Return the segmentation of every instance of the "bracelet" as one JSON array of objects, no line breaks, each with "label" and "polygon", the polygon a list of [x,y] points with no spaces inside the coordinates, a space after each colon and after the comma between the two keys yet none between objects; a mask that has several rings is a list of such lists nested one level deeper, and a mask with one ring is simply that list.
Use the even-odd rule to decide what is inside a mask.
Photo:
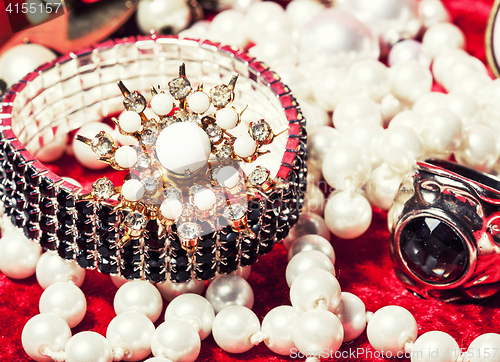
[{"label": "bracelet", "polygon": [[[0,105],[0,156],[2,167],[0,175],[1,193],[6,213],[14,225],[23,229],[26,236],[41,245],[44,250],[55,250],[65,259],[76,260],[83,268],[96,269],[106,274],[118,274],[129,279],[144,279],[158,283],[169,278],[172,282],[184,282],[193,278],[206,280],[218,273],[230,273],[239,267],[252,264],[258,257],[271,251],[275,243],[283,239],[297,220],[303,201],[307,173],[305,120],[293,96],[277,75],[264,64],[240,50],[208,41],[182,40],[172,37],[137,37],[106,42],[65,55],[31,73],[5,93]],[[57,136],[71,132],[88,122],[99,121],[120,111],[121,96],[117,80],[144,91],[153,84],[174,78],[181,60],[189,71],[191,79],[208,84],[230,79],[233,72],[239,74],[237,97],[247,99],[254,114],[267,120],[273,127],[288,125],[288,139],[276,139],[277,147],[284,153],[281,162],[274,175],[273,186],[250,191],[245,221],[255,235],[242,233],[228,225],[208,235],[200,237],[191,250],[183,245],[174,225],[162,234],[158,221],[153,217],[148,220],[142,235],[122,245],[123,235],[120,225],[130,210],[115,209],[114,205],[95,199],[82,199],[82,189],[56,175],[34,157],[45,145]]]}]

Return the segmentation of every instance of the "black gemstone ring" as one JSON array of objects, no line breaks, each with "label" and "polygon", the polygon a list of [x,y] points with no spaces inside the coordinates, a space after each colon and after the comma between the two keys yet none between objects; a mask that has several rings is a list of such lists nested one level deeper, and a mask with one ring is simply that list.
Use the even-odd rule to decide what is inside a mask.
[{"label": "black gemstone ring", "polygon": [[418,162],[414,173],[404,178],[388,217],[390,232],[390,250],[396,274],[409,290],[422,297],[431,297],[447,301],[478,299],[488,297],[500,290],[500,181],[490,176],[450,162],[439,160],[431,160],[424,162]]},{"label": "black gemstone ring", "polygon": [[[172,37],[139,37],[110,41],[63,56],[27,75],[4,94],[0,104],[0,193],[6,213],[14,225],[23,229],[26,236],[46,250],[55,250],[65,259],[75,260],[83,267],[132,279],[142,279],[159,282],[169,279],[174,282],[186,282],[192,278],[207,280],[219,273],[226,274],[256,261],[258,256],[270,252],[275,243],[283,239],[297,220],[303,201],[307,168],[305,120],[295,99],[277,75],[264,64],[240,50],[208,41],[183,40]],[[197,216],[190,219],[190,226],[199,231],[194,240],[184,240],[175,223],[170,223],[149,208],[146,221],[138,213],[128,202],[124,208],[98,197],[96,191],[83,190],[52,172],[35,157],[49,142],[62,132],[72,132],[88,122],[100,121],[121,111],[122,94],[116,84],[119,80],[144,93],[152,84],[165,83],[176,76],[180,63],[185,63],[190,79],[207,85],[238,76],[237,96],[244,97],[257,120],[263,118],[277,126],[288,126],[288,136],[277,140],[282,156],[269,181],[246,190],[246,212],[238,221],[217,219],[218,228],[210,231],[210,226]],[[140,233],[134,229],[138,223],[141,227]]]}]

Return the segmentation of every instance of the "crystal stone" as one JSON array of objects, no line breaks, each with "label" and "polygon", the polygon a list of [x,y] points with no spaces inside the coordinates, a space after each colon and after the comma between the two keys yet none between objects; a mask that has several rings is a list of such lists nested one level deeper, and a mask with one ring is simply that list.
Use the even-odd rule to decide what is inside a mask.
[{"label": "crystal stone", "polygon": [[166,199],[177,199],[177,200],[181,199],[182,195],[181,190],[176,187],[172,186],[167,188],[166,188],[164,192],[164,195]]},{"label": "crystal stone", "polygon": [[251,126],[251,130],[253,139],[257,141],[262,142],[266,140],[269,136],[271,134],[272,130],[270,126],[267,122],[263,120],[258,120],[260,121],[253,122]]},{"label": "crystal stone", "polygon": [[230,158],[231,158],[233,152],[233,148],[231,146],[227,145],[222,145],[218,147],[216,151],[216,156],[219,161],[224,161],[229,159]]},{"label": "crystal stone", "polygon": [[112,152],[114,144],[113,139],[107,134],[103,132],[99,132],[92,140],[92,148],[94,152],[101,156],[105,156]]},{"label": "crystal stone", "polygon": [[95,181],[92,185],[92,190],[95,196],[99,199],[108,199],[113,196],[115,187],[112,181],[107,178],[106,176]]},{"label": "crystal stone", "polygon": [[144,111],[146,107],[147,103],[147,102],[143,95],[136,91],[134,91],[124,98],[123,103],[124,107],[129,111],[134,111],[138,113],[140,113]]},{"label": "crystal stone", "polygon": [[170,94],[176,99],[185,99],[189,94],[192,88],[190,83],[188,79],[184,76],[180,76],[180,77],[173,79],[168,83]]},{"label": "crystal stone", "polygon": [[259,186],[263,184],[268,178],[269,174],[268,170],[265,167],[257,166],[250,174],[248,177],[248,182],[253,186]]},{"label": "crystal stone", "polygon": [[151,162],[150,157],[147,153],[143,152],[140,152],[137,157],[137,161],[135,165],[137,167],[136,168],[144,170],[149,168],[151,166]]},{"label": "crystal stone", "polygon": [[238,220],[245,216],[247,209],[246,207],[240,204],[233,204],[229,206],[224,210],[223,215],[226,219],[231,220],[233,221]]},{"label": "crystal stone", "polygon": [[158,179],[151,175],[147,175],[149,176],[146,176],[141,180],[143,184],[146,191],[150,193],[156,191],[159,185]]},{"label": "crystal stone", "polygon": [[201,229],[199,225],[191,222],[185,222],[180,225],[177,229],[178,234],[182,239],[189,240],[197,238],[200,235]]},{"label": "crystal stone", "polygon": [[192,205],[188,203],[184,204],[183,203],[183,207],[181,217],[187,219],[193,218],[195,215],[195,207]]},{"label": "crystal stone", "polygon": [[159,127],[161,131],[162,130],[174,123],[180,122],[182,121],[178,118],[174,116],[164,116],[166,117],[162,117],[159,123]]},{"label": "crystal stone", "polygon": [[183,109],[180,109],[174,112],[175,119],[176,118],[183,122],[190,122],[199,125],[201,124],[201,119],[199,115],[193,112],[187,111]]},{"label": "crystal stone", "polygon": [[418,217],[408,222],[404,227],[400,236],[400,251],[404,260],[408,266],[418,277],[427,282],[441,284],[453,282],[460,278],[460,277],[466,269],[469,261],[469,256],[468,249],[465,242],[459,234],[448,223],[433,217]]},{"label": "crystal stone", "polygon": [[153,147],[155,144],[158,136],[158,132],[156,130],[152,129],[144,129],[141,133],[141,143],[147,147]]},{"label": "crystal stone", "polygon": [[211,91],[211,99],[212,103],[215,107],[220,108],[224,107],[230,103],[234,98],[234,92],[226,85],[216,85]]},{"label": "crystal stone", "polygon": [[208,125],[205,130],[210,139],[211,143],[215,143],[221,140],[222,136],[222,131],[221,127],[214,123],[209,125]]},{"label": "crystal stone", "polygon": [[190,187],[188,192],[190,196],[193,196],[198,193],[206,189],[207,188],[203,186],[198,184],[196,184]]},{"label": "crystal stone", "polygon": [[142,213],[135,211],[131,211],[133,212],[128,213],[124,220],[124,224],[130,228],[134,230],[143,230],[146,226],[148,220],[147,219]]}]

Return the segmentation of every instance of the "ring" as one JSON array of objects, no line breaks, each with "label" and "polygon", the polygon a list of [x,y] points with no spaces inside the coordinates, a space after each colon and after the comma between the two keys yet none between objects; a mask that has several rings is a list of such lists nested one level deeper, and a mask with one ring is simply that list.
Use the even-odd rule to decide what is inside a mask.
[{"label": "ring", "polygon": [[411,292],[425,298],[431,297],[447,301],[479,299],[494,295],[500,288],[500,212],[500,181],[487,175],[454,163],[440,160],[429,160],[425,162],[418,162],[414,173],[404,178],[388,216],[390,235],[390,252],[397,276]]},{"label": "ring", "polygon": [[[77,261],[82,267],[131,279],[142,279],[159,282],[169,279],[174,282],[185,282],[193,278],[207,281],[218,273],[226,274],[256,261],[258,256],[270,252],[275,243],[283,239],[298,219],[306,187],[307,165],[305,120],[297,103],[287,86],[266,65],[238,49],[213,42],[153,36],[114,40],[65,55],[29,74],[5,93],[0,105],[0,159],[3,166],[0,173],[0,189],[5,212],[15,226],[23,229],[26,236],[46,250],[55,250],[63,258]],[[76,142],[83,142],[94,151],[99,159],[120,170],[129,169],[123,186],[115,186],[106,176],[97,180],[86,190],[58,176],[35,157],[56,138],[76,131],[85,124],[113,117],[124,109],[128,115],[113,119],[122,134],[134,137],[139,145],[122,147],[108,134],[101,132],[92,138],[77,136]],[[233,110],[237,102],[247,104],[252,120],[248,126],[248,134],[240,137],[219,126],[227,118],[215,119],[222,109]],[[151,106],[158,116],[154,119],[143,114],[148,103],[144,96],[151,85],[151,96],[175,99],[174,109],[168,114],[163,101]],[[190,100],[195,106],[194,92],[202,102],[207,95],[216,114],[207,116],[190,110]],[[188,154],[177,154],[172,144],[187,149]],[[204,142],[179,142],[180,137]],[[152,135],[156,137],[156,144],[147,144]],[[238,112],[238,124],[244,107]]]}]

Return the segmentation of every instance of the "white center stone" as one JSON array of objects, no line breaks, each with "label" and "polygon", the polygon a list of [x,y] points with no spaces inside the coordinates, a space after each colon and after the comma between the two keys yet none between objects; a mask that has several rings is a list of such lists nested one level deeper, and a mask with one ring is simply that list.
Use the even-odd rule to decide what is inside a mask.
[{"label": "white center stone", "polygon": [[192,123],[186,122],[172,124],[162,131],[158,137],[156,144],[156,152],[159,162],[169,171],[175,173],[184,175],[186,171],[195,172],[205,165],[209,158],[211,151],[211,144],[208,136],[200,127]]}]

